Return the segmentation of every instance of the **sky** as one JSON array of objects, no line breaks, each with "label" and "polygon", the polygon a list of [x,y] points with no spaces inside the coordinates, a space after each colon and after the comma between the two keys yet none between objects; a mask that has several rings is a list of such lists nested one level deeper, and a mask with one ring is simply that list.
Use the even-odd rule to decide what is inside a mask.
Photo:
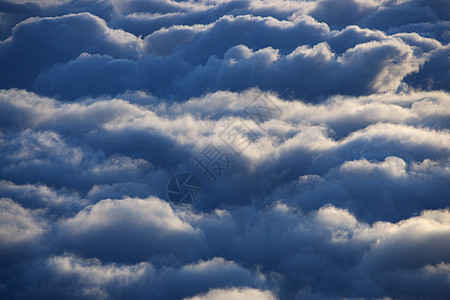
[{"label": "sky", "polygon": [[450,293],[450,7],[448,0],[201,0],[197,1],[153,0],[0,0],[0,299],[259,299],[446,299]]}]

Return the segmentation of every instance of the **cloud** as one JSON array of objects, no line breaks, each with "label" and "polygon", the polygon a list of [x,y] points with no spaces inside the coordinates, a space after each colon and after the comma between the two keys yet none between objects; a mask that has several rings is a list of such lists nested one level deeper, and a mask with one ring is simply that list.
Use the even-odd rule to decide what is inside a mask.
[{"label": "cloud", "polygon": [[446,2],[441,0],[431,1],[416,0],[402,1],[371,1],[347,0],[337,5],[335,1],[325,0],[314,1],[314,6],[311,7],[309,13],[315,18],[332,26],[341,27],[355,24],[364,27],[380,29],[386,31],[397,27],[414,24],[418,24],[418,27],[426,26],[425,23],[436,23],[442,20],[448,20],[449,16],[444,7]]},{"label": "cloud", "polygon": [[[360,221],[347,210],[328,205],[310,213],[306,214],[281,202],[276,203],[262,211],[247,206],[227,211],[218,210],[210,214],[197,214],[183,208],[177,208],[177,214],[184,220],[176,222],[177,218],[170,217],[171,211],[166,203],[157,199],[103,200],[90,210],[89,216],[84,213],[66,221],[66,229],[76,230],[78,235],[90,236],[102,228],[115,234],[116,238],[124,238],[111,225],[116,224],[129,233],[140,232],[128,224],[140,224],[153,229],[147,234],[128,235],[129,242],[147,236],[155,238],[151,231],[164,235],[165,242],[155,244],[166,245],[169,240],[182,242],[168,231],[184,230],[195,227],[205,235],[203,241],[225,258],[216,257],[186,264],[179,261],[190,255],[186,243],[180,244],[182,250],[176,260],[152,259],[153,263],[139,262],[126,264],[104,263],[96,259],[83,259],[73,255],[54,256],[43,260],[34,260],[29,268],[18,278],[9,279],[12,286],[27,295],[30,286],[41,295],[53,295],[61,297],[116,297],[121,298],[133,295],[139,298],[149,295],[156,299],[171,297],[179,298],[188,297],[203,293],[202,297],[226,295],[241,296],[252,294],[269,297],[275,293],[256,291],[271,289],[276,282],[283,287],[280,297],[323,295],[345,297],[396,295],[413,295],[416,290],[422,295],[433,295],[438,298],[445,294],[448,269],[443,261],[449,260],[444,243],[448,243],[449,209],[424,211],[419,215],[396,223],[378,222],[371,224]],[[101,245],[108,245],[114,262],[129,249],[137,250],[135,242],[121,243],[125,251],[114,253],[114,240]],[[241,263],[248,265],[263,265],[265,274],[252,272],[242,267]],[[380,280],[380,274],[396,280],[401,283],[395,287],[386,280]],[[322,277],[340,278],[330,284],[323,284]],[[45,292],[42,282],[51,282],[51,288]],[[408,287],[415,282],[421,285],[413,291]],[[60,291],[55,287],[65,283],[68,287]],[[418,259],[411,259],[417,252],[424,254]],[[41,274],[41,284],[35,281],[36,274]],[[152,210],[150,216],[143,205]],[[209,290],[233,287],[229,290]],[[155,209],[155,204],[166,210]],[[432,288],[425,284],[433,281]],[[112,208],[104,210],[105,204]],[[70,249],[77,251],[76,245]],[[69,240],[78,241],[69,237],[65,236]],[[106,239],[100,235],[96,238]]]},{"label": "cloud", "polygon": [[337,2],[330,0],[321,0],[319,1],[315,1],[315,6],[309,13],[315,18],[320,21],[326,22],[328,24],[338,26],[342,26],[356,24],[360,20],[376,12],[379,7],[379,1],[369,1],[349,0],[345,0],[338,4]]},{"label": "cloud", "polygon": [[[111,260],[125,262],[138,262],[156,256],[162,255],[160,259],[165,259],[165,256],[177,255],[191,256],[205,250],[202,246],[202,236],[200,232],[178,217],[167,203],[154,198],[143,200],[126,198],[122,200],[103,200],[90,207],[87,207],[72,218],[65,221],[61,224],[61,238],[64,248],[81,251],[91,257],[97,257],[103,260]],[[130,253],[127,249],[133,249]]]},{"label": "cloud", "polygon": [[[103,299],[119,299],[129,297],[140,299],[151,297],[155,299],[180,298],[191,297],[199,293],[206,293],[209,287],[216,287],[217,291],[236,285],[236,289],[230,289],[229,294],[235,294],[241,291],[239,294],[270,296],[270,292],[258,292],[257,287],[263,285],[263,280],[234,263],[220,258],[190,264],[177,268],[158,268],[148,263],[144,262],[132,265],[103,264],[98,259],[84,259],[73,255],[51,256],[47,259],[34,261],[28,269],[24,270],[23,279],[27,279],[28,285],[15,284],[15,288],[21,291],[21,297],[31,296],[29,289],[33,288],[37,293],[33,293],[33,297],[40,299],[50,296],[66,298]],[[35,274],[41,274],[43,281],[36,281]],[[237,288],[243,285],[254,286],[254,288]],[[62,284],[67,286],[63,289],[56,288]]]},{"label": "cloud", "polygon": [[230,289],[224,290],[218,289],[212,290],[207,293],[203,295],[197,296],[190,298],[185,299],[193,300],[222,299],[233,299],[237,300],[242,299],[247,299],[252,298],[250,299],[267,300],[276,299],[270,292],[253,289],[239,289],[233,288],[235,289]]},{"label": "cloud", "polygon": [[[446,162],[449,151],[448,136],[445,129],[448,125],[448,94],[441,92],[410,92],[403,95],[389,94],[356,98],[336,97],[321,105],[284,101],[272,94],[262,94],[255,89],[242,93],[219,92],[171,106],[141,106],[141,100],[103,99],[81,103],[61,104],[51,99],[13,90],[5,92],[2,105],[9,108],[9,117],[13,120],[27,112],[32,129],[8,123],[4,125],[10,130],[24,130],[19,134],[12,132],[4,137],[3,175],[5,179],[23,185],[28,183],[37,184],[45,180],[46,184],[79,189],[81,197],[87,197],[95,202],[108,197],[120,198],[124,195],[144,197],[154,194],[165,198],[165,185],[173,172],[190,170],[208,180],[194,160],[208,144],[213,143],[227,153],[234,162],[228,173],[230,177],[210,191],[212,199],[202,199],[199,204],[204,208],[212,209],[223,203],[249,203],[250,199],[242,195],[263,190],[268,192],[280,184],[298,185],[299,178],[330,177],[325,186],[319,182],[312,188],[321,190],[315,205],[310,205],[309,196],[299,198],[294,202],[316,209],[330,201],[325,195],[335,189],[350,188],[350,194],[366,193],[369,200],[384,194],[387,202],[392,197],[406,199],[397,203],[398,211],[387,214],[383,211],[364,209],[369,202],[343,194],[332,202],[350,201],[359,217],[376,218],[383,216],[396,220],[413,211],[437,207],[445,203]],[[257,137],[242,153],[242,157],[236,157],[220,137],[226,128],[241,118],[246,121],[246,134],[258,133]],[[243,111],[259,97],[266,97],[280,108],[282,115],[264,124],[264,132]],[[367,180],[370,189],[353,192],[353,179],[346,184],[346,177]],[[393,179],[404,188],[414,182],[411,187],[432,188],[427,192],[407,192],[391,184]],[[375,174],[366,178],[355,174],[365,174],[363,166]],[[439,189],[430,183],[438,178],[444,180]],[[422,201],[431,193],[436,195],[433,201]],[[376,192],[379,182],[384,182],[385,189]],[[250,185],[248,179],[253,176],[259,179]],[[391,168],[391,161],[396,166],[406,166],[399,169]],[[407,197],[412,197],[414,205],[408,204]],[[52,171],[43,173],[42,166]],[[375,181],[373,176],[378,176],[380,181]],[[382,163],[383,168],[374,167]],[[406,174],[404,178],[395,174]],[[70,126],[75,122],[77,127]]]},{"label": "cloud", "polygon": [[3,77],[0,83],[0,87],[31,88],[34,80],[44,67],[48,67],[56,63],[61,63],[74,58],[84,52],[89,52],[112,55],[117,58],[135,58],[139,56],[142,43],[137,37],[121,30],[113,30],[108,28],[105,21],[89,13],[71,14],[59,17],[35,18],[30,18],[16,25],[10,37],[2,42],[0,46],[0,63],[4,66],[1,71],[10,75],[7,77]]},{"label": "cloud", "polygon": [[[349,50],[339,57],[335,56],[326,43],[322,43],[313,47],[301,46],[288,55],[280,56],[277,50],[267,48],[254,52],[244,46],[238,46],[229,50],[223,60],[210,59],[204,67],[197,68],[189,79],[179,82],[185,89],[192,88],[201,90],[204,83],[213,90],[226,89],[234,91],[239,91],[251,86],[255,85],[265,90],[272,90],[285,95],[293,94],[297,97],[313,98],[322,95],[339,93],[360,95],[365,93],[380,92],[396,89],[405,75],[415,71],[420,62],[408,47],[396,42],[377,43],[373,42],[359,45]],[[323,80],[327,81],[328,85],[319,91],[317,84]],[[298,76],[300,70],[310,70],[305,77]],[[362,65],[369,70],[371,70],[371,74],[359,73],[363,70]],[[245,81],[239,78],[240,74],[245,74]],[[323,76],[328,73],[329,78]],[[197,95],[192,92],[193,97]],[[376,61],[376,65],[371,64]]]},{"label": "cloud", "polygon": [[[420,215],[398,223],[378,222],[371,225],[360,221],[346,210],[327,205],[310,214],[306,214],[279,201],[271,207],[259,212],[246,208],[239,211],[230,211],[231,215],[217,212],[216,222],[223,223],[222,227],[227,229],[234,242],[231,248],[223,247],[224,240],[219,243],[225,257],[239,258],[254,264],[262,264],[269,270],[283,274],[283,284],[286,288],[284,292],[297,288],[294,294],[281,294],[282,297],[303,296],[310,295],[320,291],[335,297],[380,297],[390,293],[392,285],[383,280],[379,286],[379,276],[385,272],[394,278],[403,272],[411,272],[423,278],[433,275],[427,270],[442,269],[441,278],[435,282],[442,282],[435,293],[422,284],[420,294],[427,295],[431,293],[436,296],[442,296],[446,288],[445,279],[448,274],[439,262],[448,260],[445,248],[437,245],[448,242],[448,210],[436,211],[424,211]],[[404,279],[404,285],[397,290],[399,294],[415,295],[407,287],[412,281]],[[232,221],[238,228],[244,224],[252,224],[244,230],[234,230],[228,225]],[[408,256],[423,251],[424,255],[419,261]],[[326,285],[322,280],[325,278],[340,278]],[[214,228],[209,222],[207,228]],[[303,290],[297,287],[310,287]],[[370,285],[370,292],[365,290]],[[209,235],[216,234],[216,230]]]},{"label": "cloud", "polygon": [[[391,40],[382,42],[371,42],[358,45],[348,50],[341,56],[336,56],[327,43],[320,43],[313,47],[303,46],[297,48],[287,55],[281,55],[278,49],[266,48],[254,51],[242,45],[231,48],[225,53],[223,59],[211,57],[206,64],[196,68],[179,60],[177,55],[163,58],[147,56],[136,62],[103,56],[85,54],[66,64],[55,66],[37,77],[35,85],[37,91],[45,94],[58,95],[71,99],[79,97],[84,94],[95,96],[105,93],[116,94],[130,89],[147,88],[161,96],[166,96],[169,90],[176,99],[202,95],[206,91],[228,90],[241,91],[253,86],[266,90],[276,91],[282,95],[288,95],[310,99],[337,93],[355,95],[360,95],[397,89],[405,76],[417,71],[423,60],[415,55],[412,48],[398,40]],[[330,83],[319,91],[318,86],[323,79]],[[299,74],[300,70],[309,70],[308,76]],[[94,84],[92,78],[103,78]],[[84,88],[80,89],[78,85],[74,86],[72,82],[76,82]],[[154,72],[159,75],[154,77]]]},{"label": "cloud", "polygon": [[406,78],[405,82],[419,87],[424,89],[433,90],[448,90],[450,79],[450,74],[448,71],[448,62],[447,58],[449,57],[450,46],[448,45],[431,52],[421,72],[417,74],[412,74]]},{"label": "cloud", "polygon": [[42,225],[38,223],[30,213],[10,199],[2,198],[1,202],[2,208],[2,225],[1,236],[2,244],[6,245],[15,244],[24,241],[31,240],[39,236],[43,233]]},{"label": "cloud", "polygon": [[[89,13],[69,14],[59,17],[34,17],[18,23],[11,36],[2,43],[0,51],[0,61],[4,61],[9,76],[4,77],[1,87],[27,88],[43,94],[71,100],[88,95],[97,96],[104,94],[115,95],[130,90],[146,90],[160,97],[172,97],[176,100],[183,99],[222,89],[238,91],[253,87],[274,91],[284,96],[302,97],[311,100],[335,94],[361,95],[399,88],[405,77],[409,75],[407,83],[416,87],[422,87],[424,77],[438,88],[447,89],[441,78],[445,71],[439,66],[433,67],[433,61],[441,61],[446,49],[437,41],[433,39],[437,36],[398,33],[391,37],[378,30],[363,29],[355,25],[336,30],[306,14],[304,8],[297,8],[297,12],[285,19],[247,14],[223,15],[202,24],[174,25],[156,29],[143,39],[120,29],[111,29],[104,20]],[[189,10],[191,4],[167,3],[153,3],[149,6],[159,11],[162,6],[172,7],[170,14],[182,13]],[[207,13],[222,11],[219,7],[203,6],[199,4],[197,12]],[[91,39],[82,32],[93,32],[102,38]],[[140,2],[126,2],[133,7],[145,10]],[[421,66],[427,59],[431,59],[422,76]],[[316,87],[323,80],[329,82],[325,89]],[[358,2],[349,1],[348,6],[364,5]],[[76,41],[76,47],[67,47],[70,41]],[[33,55],[29,54],[26,49],[33,49]],[[54,44],[41,42],[50,39]],[[256,10],[260,10],[260,6],[250,6]],[[320,2],[316,8],[328,3]],[[40,57],[28,61],[29,57]],[[24,43],[33,47],[23,47]]]},{"label": "cloud", "polygon": [[41,184],[29,184],[19,185],[10,181],[2,180],[0,182],[0,191],[2,195],[12,198],[26,208],[39,209],[45,208],[49,214],[60,215],[68,215],[83,208],[87,204],[87,200],[81,198],[77,193],[73,193],[65,188],[57,190],[51,187]]},{"label": "cloud", "polygon": [[13,267],[22,261],[45,253],[45,249],[42,244],[48,229],[48,223],[43,217],[43,211],[35,210],[29,210],[24,208],[19,204],[9,198],[0,198],[0,265],[4,268]]},{"label": "cloud", "polygon": [[[208,58],[213,55],[220,57],[229,49],[238,45],[243,44],[255,50],[270,47],[281,49],[285,52],[289,52],[293,50],[300,44],[315,44],[323,40],[321,39],[329,30],[328,25],[315,21],[312,17],[303,16],[299,17],[292,21],[278,20],[272,17],[260,17],[249,15],[236,16],[225,16],[212,23],[205,25],[181,26],[175,26],[165,29],[159,30],[149,35],[145,39],[148,52],[157,55],[166,55],[175,52],[182,52],[188,60],[195,64],[205,63]],[[295,39],[287,39],[288,36],[295,36]],[[220,38],[223,36],[227,38]]]},{"label": "cloud", "polygon": [[[94,96],[101,95],[107,91],[113,94],[124,92],[128,89],[137,89],[139,80],[139,70],[137,64],[132,61],[124,59],[115,60],[110,56],[92,55],[84,53],[74,60],[66,64],[60,65],[54,65],[48,72],[42,73],[36,78],[35,86],[37,91],[47,94],[53,94],[62,96],[66,98],[70,97],[75,98],[83,96],[87,94]],[[103,82],[94,79],[102,76]]]}]

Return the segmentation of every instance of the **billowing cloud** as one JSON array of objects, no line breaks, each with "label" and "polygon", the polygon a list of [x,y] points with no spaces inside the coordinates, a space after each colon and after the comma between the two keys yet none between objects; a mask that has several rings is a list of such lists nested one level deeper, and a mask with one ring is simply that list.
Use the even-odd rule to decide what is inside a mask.
[{"label": "billowing cloud", "polygon": [[0,87],[32,88],[35,78],[44,68],[73,59],[83,52],[90,52],[111,55],[118,58],[135,58],[139,56],[142,43],[137,37],[121,30],[113,30],[109,28],[104,20],[89,13],[81,13],[79,14],[71,14],[59,17],[30,18],[16,25],[12,31],[12,35],[0,43],[0,62],[3,66],[2,70],[3,74],[10,74],[6,77],[2,76]]},{"label": "billowing cloud", "polygon": [[29,210],[9,198],[0,198],[0,264],[3,268],[10,267],[14,268],[16,265],[20,264],[22,260],[36,256],[41,255],[46,252],[42,244],[48,228],[48,224],[43,217],[44,212],[40,210]]},{"label": "billowing cloud", "polygon": [[[56,289],[52,295],[63,298],[104,299],[119,299],[132,297],[139,299],[150,297],[157,299],[175,298],[179,299],[191,297],[197,294],[208,292],[209,287],[216,288],[213,293],[232,285],[244,288],[227,291],[223,293],[230,295],[255,295],[267,297],[262,299],[274,299],[269,292],[260,291],[256,288],[264,286],[264,279],[257,274],[251,273],[235,263],[218,258],[177,267],[168,267],[160,268],[146,262],[131,265],[103,264],[98,259],[84,259],[73,255],[51,256],[45,260],[32,263],[30,267],[25,270],[22,279],[26,279],[28,284],[22,285],[13,282],[14,287],[21,291],[21,297],[45,298],[47,288],[56,288],[60,285],[66,285],[65,289]],[[52,282],[50,286],[45,283],[34,281],[33,276],[39,274],[47,282]],[[40,294],[30,293],[31,287]]]},{"label": "billowing cloud", "polygon": [[270,292],[247,288],[243,289],[239,289],[233,288],[231,289],[216,289],[212,290],[205,294],[185,299],[194,300],[198,300],[219,299],[217,300],[226,299],[237,299],[235,300],[244,299],[267,300],[276,299]]},{"label": "billowing cloud", "polygon": [[78,249],[90,256],[103,259],[139,262],[162,254],[181,256],[198,255],[197,252],[204,251],[201,232],[192,227],[177,216],[167,203],[154,199],[128,199],[119,200],[103,200],[92,206],[81,211],[74,217],[65,221],[61,225],[61,239],[66,249]]},{"label": "billowing cloud", "polygon": [[[164,97],[187,98],[222,89],[239,91],[256,86],[262,89],[274,91],[284,96],[305,97],[309,99],[337,94],[359,95],[399,88],[404,78],[408,78],[407,83],[413,86],[447,89],[445,82],[445,68],[435,65],[434,61],[442,61],[448,51],[441,45],[442,39],[435,40],[436,36],[425,34],[421,36],[408,32],[409,36],[393,28],[394,35],[388,35],[374,28],[365,30],[360,24],[331,30],[328,24],[316,21],[313,17],[304,14],[305,9],[298,9],[297,13],[280,20],[271,16],[256,16],[244,13],[223,15],[202,24],[192,23],[162,27],[150,32],[144,37],[125,32],[121,28],[111,29],[104,20],[89,13],[71,14],[59,17],[34,17],[20,22],[0,47],[0,59],[9,75],[3,78],[1,87],[13,87],[33,89],[42,94],[58,96],[63,99],[73,99],[87,95],[118,94],[126,91],[143,89]],[[176,2],[168,2],[169,11],[165,12],[161,4],[154,3],[148,7],[169,14],[185,13],[189,5]],[[374,8],[365,2],[347,1],[349,6],[360,5]],[[321,1],[313,11],[317,11],[324,5],[328,8],[329,2]],[[325,89],[316,87],[323,79],[329,82]],[[146,9],[140,3],[130,2],[131,7]],[[196,8],[205,14],[213,8]],[[443,29],[436,28],[436,34],[445,35]],[[67,47],[72,40],[76,47]]]},{"label": "billowing cloud", "polygon": [[[13,299],[345,299],[399,298],[444,299],[450,292],[450,204],[450,139],[449,18],[446,1],[323,0],[305,1],[218,0],[186,1],[97,0],[93,1],[0,1],[0,298]],[[178,203],[172,195],[186,196]]]}]

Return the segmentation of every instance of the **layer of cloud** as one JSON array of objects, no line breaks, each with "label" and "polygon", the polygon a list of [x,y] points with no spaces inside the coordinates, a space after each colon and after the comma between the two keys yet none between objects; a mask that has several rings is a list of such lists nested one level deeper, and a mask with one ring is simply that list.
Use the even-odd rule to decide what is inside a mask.
[{"label": "layer of cloud", "polygon": [[[203,23],[171,23],[146,34],[130,33],[116,26],[112,30],[104,19],[94,15],[96,10],[85,7],[89,13],[67,14],[63,16],[46,16],[42,13],[18,23],[0,46],[0,62],[4,67],[0,88],[18,87],[33,90],[45,95],[57,96],[61,99],[73,99],[87,95],[96,96],[105,94],[114,95],[130,90],[145,90],[162,97],[173,97],[176,101],[218,90],[240,91],[252,87],[274,91],[286,97],[302,97],[313,101],[334,94],[361,95],[400,88],[402,82],[417,88],[440,89],[448,90],[448,69],[436,62],[445,61],[448,54],[447,39],[449,24],[438,18],[417,23],[404,21],[403,25],[417,26],[424,23],[424,32],[392,28],[389,35],[374,26],[364,26],[359,22],[336,28],[312,18],[322,9],[335,12],[330,1],[319,1],[314,9],[292,6],[291,14],[284,17],[257,14],[263,4],[242,3],[244,8],[237,13],[232,4],[225,2],[212,6],[208,3],[194,4],[173,2],[145,4],[131,1],[121,6],[156,10],[144,16],[150,19],[189,11],[195,6],[194,12],[216,16]],[[346,5],[352,7],[367,6],[368,12],[385,12],[391,8],[380,8],[380,2],[367,3],[351,0]],[[134,16],[122,22],[126,23],[143,17]],[[405,4],[397,4],[398,9],[403,12]],[[430,10],[439,11],[437,2]],[[110,5],[120,10],[118,2]],[[422,3],[410,6],[422,8]],[[327,86],[319,86],[324,81],[328,82]]]},{"label": "layer of cloud", "polygon": [[[32,290],[46,295],[39,284],[31,280],[36,273],[48,274],[45,280],[53,283],[50,294],[70,298],[127,297],[133,290],[137,298],[152,294],[154,298],[210,297],[217,295],[276,297],[390,297],[419,295],[440,297],[447,292],[448,261],[447,246],[448,228],[449,160],[448,109],[450,97],[446,91],[387,93],[356,98],[336,96],[321,104],[284,100],[276,95],[250,90],[240,93],[218,92],[184,102],[168,104],[143,92],[125,94],[113,99],[107,97],[67,103],[19,90],[2,90],[0,104],[5,116],[2,120],[2,194],[15,200],[5,200],[5,216],[13,214],[24,229],[14,237],[22,239],[2,250],[5,257],[21,248],[19,257],[35,266],[33,270],[6,280],[10,271],[2,274],[9,295]],[[72,282],[69,291],[58,291],[57,286],[64,284],[48,263],[67,261],[67,273],[78,269],[77,264],[99,265],[102,275],[109,268],[126,271],[141,279],[119,279],[120,285],[94,280],[88,284],[84,275]],[[166,185],[171,175],[184,170],[198,175],[204,187],[201,198],[195,207],[166,203]],[[214,183],[193,160],[212,142],[233,159],[228,170]],[[247,275],[230,275],[235,281],[212,280],[198,286],[204,280],[184,272],[197,260],[230,263]],[[236,122],[245,122],[247,135],[257,135],[238,156],[220,138],[222,132]],[[255,107],[258,99],[280,111],[274,118],[258,124],[245,111]],[[179,269],[178,281],[185,282],[185,288],[150,288],[147,272],[158,282],[167,280],[165,268]],[[327,278],[340,278],[332,285]],[[13,224],[6,220],[5,232]],[[30,253],[30,246],[40,250]]]},{"label": "layer of cloud", "polygon": [[[25,269],[22,277],[13,285],[20,291],[19,298],[32,297],[38,299],[44,299],[48,297],[48,288],[52,290],[52,296],[60,298],[71,299],[122,299],[127,298],[144,299],[150,297],[154,299],[180,299],[207,292],[209,288],[224,288],[228,286],[245,287],[239,292],[234,291],[235,294],[260,295],[272,299],[269,292],[259,292],[258,287],[264,285],[264,279],[257,274],[248,271],[235,263],[217,257],[207,261],[201,261],[179,267],[172,267],[158,268],[149,263],[144,262],[132,265],[118,265],[113,263],[103,264],[98,259],[85,259],[72,255],[51,256],[44,260],[32,262],[30,266]],[[41,277],[41,281],[34,281],[33,277],[37,275]],[[63,284],[66,288],[57,288]],[[234,294],[232,289],[228,294]]]},{"label": "layer of cloud", "polygon": [[[45,183],[58,189],[75,188],[81,193],[71,201],[75,207],[86,197],[92,201],[125,195],[142,197],[150,195],[165,196],[165,184],[173,172],[189,169],[201,174],[193,159],[210,143],[220,147],[235,161],[228,172],[230,177],[212,190],[214,197],[200,202],[201,207],[212,209],[221,203],[249,203],[250,198],[240,195],[261,194],[262,190],[270,191],[279,186],[273,193],[274,197],[296,195],[296,190],[307,197],[292,196],[297,203],[312,209],[329,202],[348,205],[363,217],[397,219],[422,209],[442,207],[446,202],[450,142],[447,134],[449,98],[445,92],[408,92],[402,95],[389,93],[357,98],[336,97],[321,105],[284,101],[274,95],[252,90],[242,93],[219,92],[183,103],[163,106],[146,94],[125,94],[122,98],[90,100],[71,104],[63,104],[51,99],[15,90],[3,91],[1,99],[2,110],[8,113],[2,126],[5,130],[2,147],[2,178],[20,185]],[[238,158],[221,137],[227,127],[242,119],[247,123],[246,134],[256,136]],[[260,97],[277,106],[283,112],[276,118],[264,123],[263,130],[247,115],[242,113]],[[390,200],[399,197],[405,201],[396,201],[397,209],[390,214],[378,209],[366,209],[374,198]],[[347,191],[331,200],[327,195],[338,191]],[[251,175],[257,179],[251,186],[247,182]],[[26,121],[17,123],[21,116],[27,115]],[[380,191],[375,190],[380,185],[386,187]],[[312,197],[316,198],[315,204],[308,201]],[[306,192],[302,182],[308,182]],[[264,198],[275,200],[268,194]],[[433,194],[432,200],[424,201]]]},{"label": "layer of cloud", "polygon": [[[24,271],[5,281],[15,289],[6,292],[20,291],[21,296],[26,298],[31,287],[36,298],[50,295],[67,298],[118,298],[131,297],[143,298],[149,295],[156,299],[191,297],[202,292],[201,298],[225,294],[241,297],[247,294],[269,297],[276,295],[283,298],[320,296],[333,297],[365,297],[402,296],[443,297],[448,291],[448,253],[450,226],[450,213],[448,209],[423,211],[419,215],[396,223],[386,222],[366,223],[360,221],[347,210],[328,205],[308,214],[279,201],[263,210],[259,210],[245,206],[227,211],[219,210],[206,214],[199,214],[182,207],[172,210],[164,200],[154,199],[126,199],[100,202],[90,210],[90,216],[86,216],[84,212],[60,225],[61,237],[56,234],[55,240],[68,240],[67,230],[71,230],[88,240],[80,242],[79,238],[73,239],[80,245],[89,244],[89,248],[103,249],[98,256],[104,261],[116,261],[121,263],[103,263],[96,259],[85,259],[72,255],[59,255],[43,259],[32,259]],[[173,242],[179,242],[180,253],[174,257],[170,251],[163,251],[149,262],[136,262],[132,264],[123,264],[123,256],[138,258],[140,249],[151,253],[154,246],[168,245]],[[167,231],[194,228],[203,235],[203,242],[198,244],[184,243]],[[147,217],[148,226],[144,224],[142,208],[134,205],[139,202],[143,205],[160,205],[157,218]],[[103,211],[109,215],[76,225],[80,218],[93,218],[94,211],[102,209],[105,205],[117,207],[115,211]],[[194,263],[182,262],[204,246],[210,247],[210,253],[196,254],[203,259]],[[77,245],[70,249],[89,257],[92,253],[88,250],[79,252]],[[135,225],[153,228],[146,234],[142,233]],[[212,288],[227,288],[232,286],[245,289],[219,290],[208,291]],[[175,213],[178,217],[162,220],[168,213]],[[126,243],[114,244],[126,236]],[[67,287],[63,290],[56,288],[62,284]],[[184,219],[177,224],[173,224],[177,218]],[[164,222],[170,222],[169,227],[164,228]],[[165,241],[154,235],[164,235]],[[104,232],[95,237],[100,228]],[[123,250],[115,253],[119,246]],[[242,266],[247,266],[254,270],[248,270]],[[34,279],[38,273],[40,280]],[[221,255],[215,258],[212,253]],[[125,236],[120,230],[128,232]],[[273,292],[259,291],[254,288]]]}]

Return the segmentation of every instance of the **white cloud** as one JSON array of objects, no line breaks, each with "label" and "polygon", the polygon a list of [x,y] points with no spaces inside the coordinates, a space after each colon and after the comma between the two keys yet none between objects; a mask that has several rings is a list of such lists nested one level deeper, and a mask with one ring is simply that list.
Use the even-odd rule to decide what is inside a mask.
[{"label": "white cloud", "polygon": [[1,222],[0,227],[0,239],[3,246],[2,248],[19,243],[32,241],[41,237],[46,232],[46,224],[40,220],[38,215],[34,212],[24,208],[10,199],[6,198],[1,198],[0,203],[0,218]]},{"label": "white cloud", "polygon": [[226,299],[235,300],[253,299],[258,300],[272,300],[276,299],[272,293],[268,291],[261,291],[256,289],[244,288],[239,289],[235,288],[231,289],[214,289],[203,295],[196,296],[191,298],[184,298],[187,300],[207,300],[211,299],[224,300]]}]

